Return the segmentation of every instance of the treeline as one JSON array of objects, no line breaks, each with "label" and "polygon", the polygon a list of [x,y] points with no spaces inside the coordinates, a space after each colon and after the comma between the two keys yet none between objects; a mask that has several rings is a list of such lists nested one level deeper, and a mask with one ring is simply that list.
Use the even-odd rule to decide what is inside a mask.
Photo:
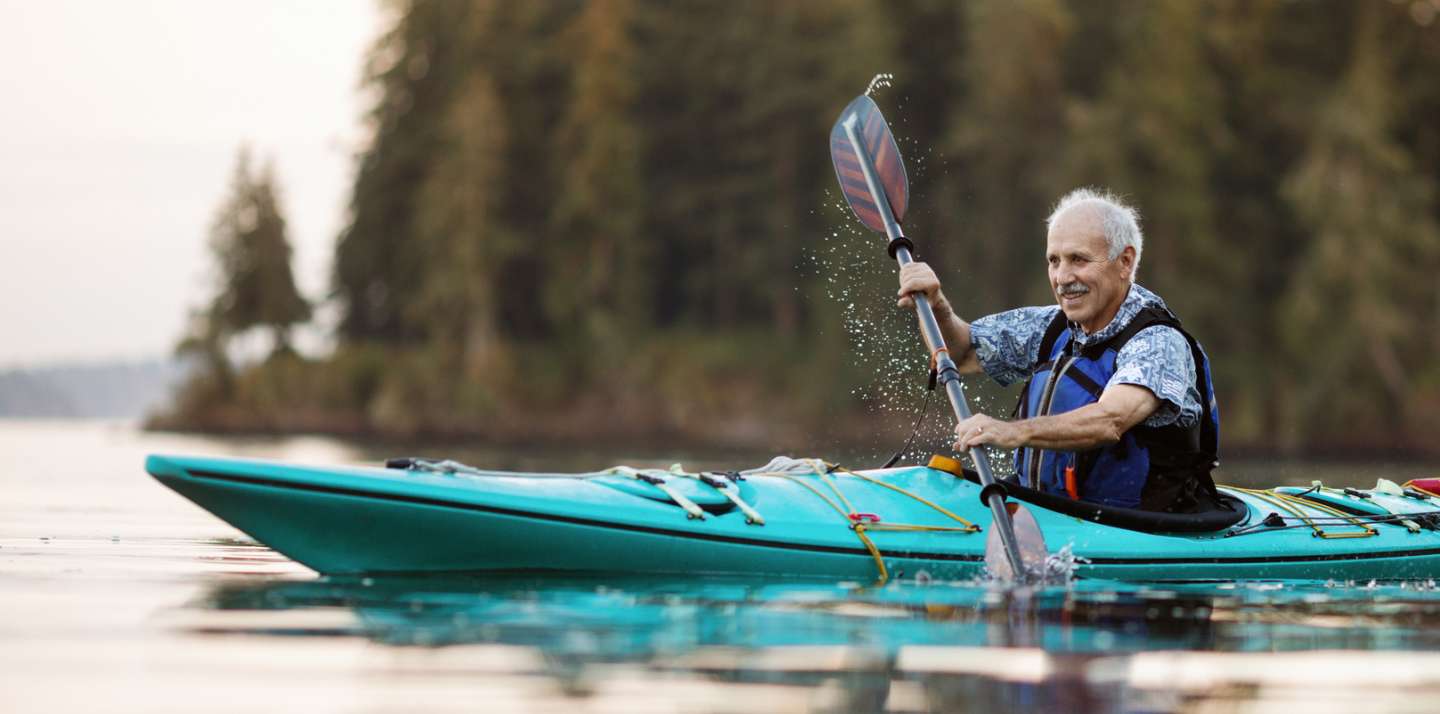
[{"label": "treeline", "polygon": [[410,1],[397,4],[395,25],[369,58],[374,140],[359,161],[350,224],[337,242],[334,293],[342,312],[337,353],[320,362],[278,357],[244,372],[223,396],[189,401],[160,425],[215,429],[304,429],[399,436],[783,446],[897,426],[866,426],[876,406],[913,406],[917,390],[891,373],[924,355],[863,348],[882,329],[898,344],[919,344],[891,309],[893,268],[840,205],[825,138],[840,109],[882,71],[895,77],[875,95],[900,140],[911,178],[910,232],[967,316],[1050,301],[1042,264],[1043,220],[1055,198],[1078,185],[1102,185],[1134,199],[1149,240],[1139,281],[1161,294],[1205,345],[1215,363],[1226,448],[1281,452],[1430,449],[1440,440],[1440,212],[1440,27],[1431,1],[1161,0],[1119,3],[1096,0],[792,0],[785,2],[587,0],[522,3]]}]

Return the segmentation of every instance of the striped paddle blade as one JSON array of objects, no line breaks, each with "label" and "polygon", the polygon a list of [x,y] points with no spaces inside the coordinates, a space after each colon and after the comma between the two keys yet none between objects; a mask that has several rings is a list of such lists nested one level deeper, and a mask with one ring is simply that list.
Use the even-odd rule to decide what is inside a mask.
[{"label": "striped paddle blade", "polygon": [[881,188],[896,223],[902,222],[908,205],[908,183],[897,145],[877,106],[868,96],[861,95],[848,105],[832,129],[831,138],[832,157],[840,184],[849,204],[865,226],[875,231],[885,232],[884,222],[866,183],[858,158],[844,127],[845,123],[851,115],[856,115],[859,132],[868,154],[873,162]]}]

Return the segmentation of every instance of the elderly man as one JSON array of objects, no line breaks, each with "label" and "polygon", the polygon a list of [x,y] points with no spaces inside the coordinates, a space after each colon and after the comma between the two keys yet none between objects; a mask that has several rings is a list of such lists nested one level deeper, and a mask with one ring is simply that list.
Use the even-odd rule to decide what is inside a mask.
[{"label": "elderly man", "polygon": [[900,306],[913,308],[912,292],[927,295],[961,374],[983,371],[1002,385],[1028,379],[1017,412],[1020,418],[1007,422],[979,412],[958,424],[956,448],[963,451],[982,443],[1015,450],[1015,473],[1023,485],[1096,503],[1154,511],[1192,512],[1215,490],[1208,472],[1214,467],[1218,427],[1206,358],[1202,350],[1155,294],[1132,282],[1144,247],[1135,211],[1110,194],[1081,188],[1063,197],[1049,218],[1046,251],[1049,281],[1060,307],[1026,307],[966,322],[955,314],[930,266],[913,262],[900,272]]}]

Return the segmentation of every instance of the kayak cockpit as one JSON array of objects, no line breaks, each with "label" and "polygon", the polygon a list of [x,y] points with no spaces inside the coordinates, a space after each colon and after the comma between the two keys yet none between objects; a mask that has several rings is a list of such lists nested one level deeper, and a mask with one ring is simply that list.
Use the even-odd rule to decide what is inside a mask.
[{"label": "kayak cockpit", "polygon": [[[1172,513],[1145,511],[1077,500],[1040,491],[1007,480],[1001,482],[1008,497],[1048,510],[1082,520],[1113,527],[1152,534],[1192,534],[1217,532],[1241,523],[1251,514],[1244,501],[1222,492],[1218,501],[1202,491],[1198,496],[1201,506],[1198,511],[1191,513]],[[964,472],[965,479],[978,482],[969,472]]]}]

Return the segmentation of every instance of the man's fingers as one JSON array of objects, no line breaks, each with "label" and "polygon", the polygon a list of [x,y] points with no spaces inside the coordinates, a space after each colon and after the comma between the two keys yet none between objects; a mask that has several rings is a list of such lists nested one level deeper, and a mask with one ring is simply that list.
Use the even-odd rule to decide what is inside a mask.
[{"label": "man's fingers", "polygon": [[983,426],[978,427],[964,427],[958,435],[958,439],[953,446],[960,451],[968,451],[970,447],[987,442],[987,435],[985,434]]},{"label": "man's fingers", "polygon": [[939,290],[939,282],[933,271],[926,264],[916,262],[908,264],[901,269],[899,294],[902,300],[902,307],[909,307],[914,305],[914,301],[908,296],[917,293],[929,296]]}]

